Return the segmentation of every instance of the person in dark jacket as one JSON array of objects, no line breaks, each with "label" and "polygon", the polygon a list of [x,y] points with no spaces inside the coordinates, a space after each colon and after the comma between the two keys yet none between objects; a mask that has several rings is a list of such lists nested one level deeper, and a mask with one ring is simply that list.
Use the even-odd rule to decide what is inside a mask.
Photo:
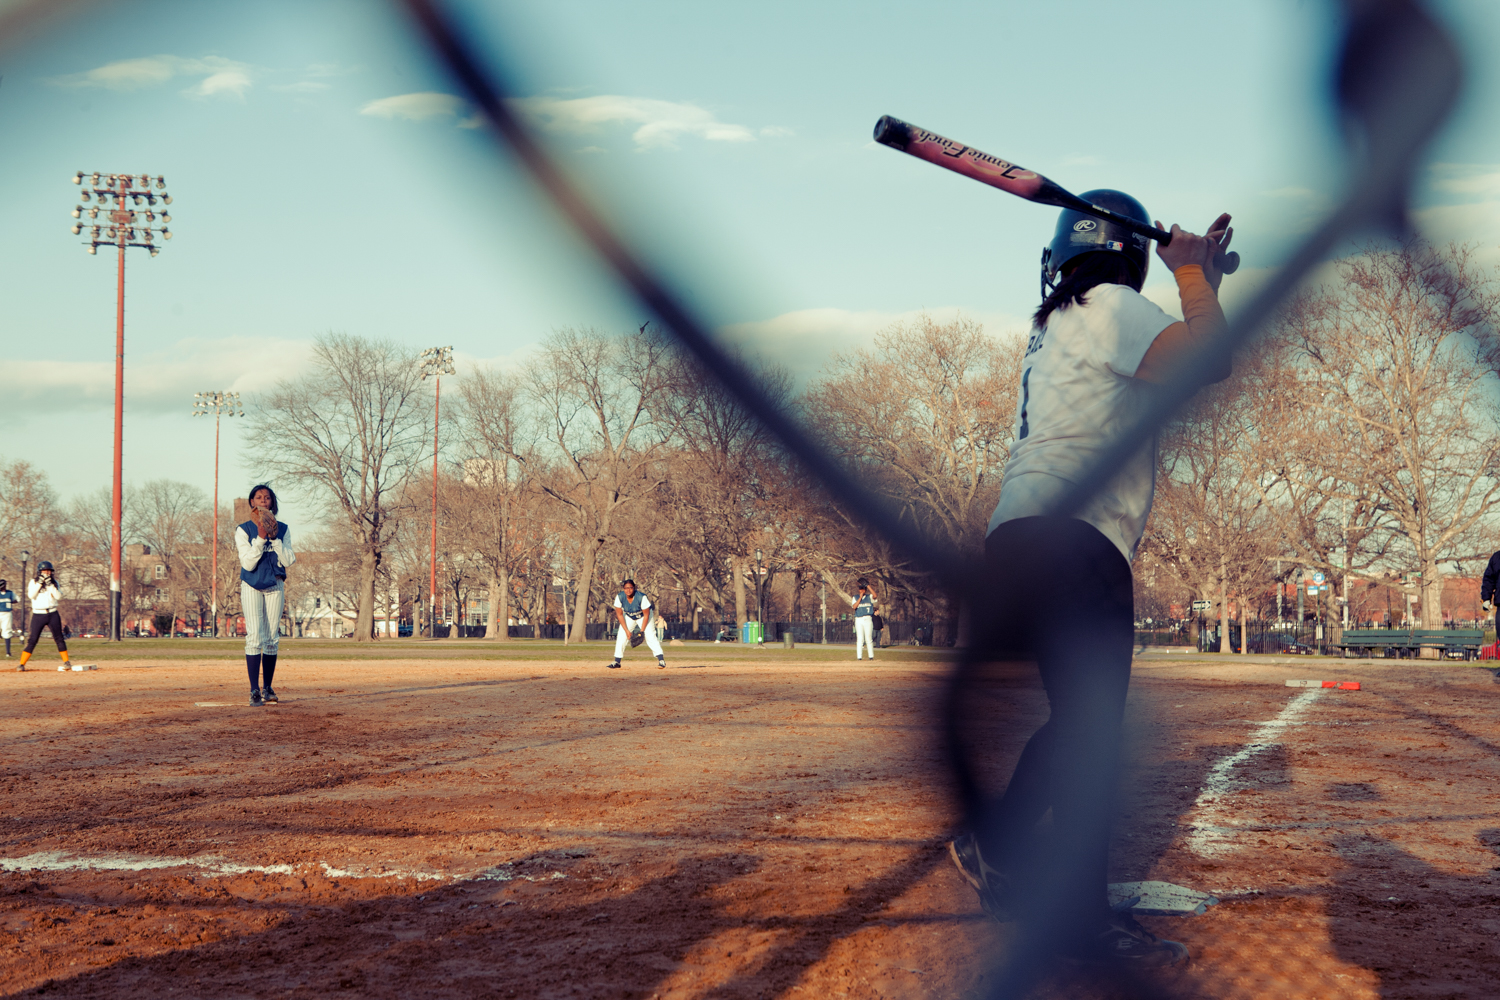
[{"label": "person in dark jacket", "polygon": [[[241,567],[241,604],[246,626],[245,656],[251,689],[249,704],[253,707],[277,703],[279,699],[271,685],[278,657],[279,625],[284,604],[284,590],[287,568],[295,562],[288,526],[275,519],[279,509],[275,494],[268,485],[262,484],[253,488],[249,497],[251,518],[236,528],[235,541]],[[261,684],[262,674],[264,678],[264,695]]]},{"label": "person in dark jacket", "polygon": [[[1487,615],[1495,610],[1496,583],[1500,583],[1500,551],[1496,551],[1490,558],[1482,578],[1480,593],[1483,611]],[[1500,640],[1500,612],[1496,613],[1497,640]]]}]

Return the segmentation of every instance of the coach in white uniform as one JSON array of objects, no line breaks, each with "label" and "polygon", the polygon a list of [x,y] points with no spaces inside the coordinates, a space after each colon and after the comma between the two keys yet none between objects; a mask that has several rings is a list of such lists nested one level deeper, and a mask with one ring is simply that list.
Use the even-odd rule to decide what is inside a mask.
[{"label": "coach in white uniform", "polygon": [[622,584],[622,590],[617,593],[613,604],[619,625],[613,662],[607,666],[612,669],[620,668],[623,653],[633,632],[641,631],[648,647],[655,655],[660,669],[665,667],[663,650],[657,635],[657,629],[651,626],[655,614],[653,605],[645,594],[637,590],[633,579],[625,579]]},{"label": "coach in white uniform", "polygon": [[[1066,210],[1043,257],[1043,299],[1023,358],[1015,435],[985,549],[994,579],[990,609],[978,624],[988,660],[1035,660],[1052,709],[1048,721],[1029,741],[1000,800],[971,810],[974,832],[953,842],[953,858],[993,916],[1024,915],[1027,945],[1091,963],[1137,967],[1179,962],[1188,956],[1184,945],[1156,938],[1126,913],[1112,913],[1106,897],[1109,840],[1133,639],[1133,584],[1130,565],[1151,510],[1156,462],[1154,441],[1142,446],[1104,487],[1074,512],[1059,513],[1059,505],[1148,405],[1155,385],[1183,378],[1184,362],[1224,330],[1216,293],[1221,276],[1214,259],[1231,238],[1226,214],[1202,238],[1173,227],[1173,240],[1157,250],[1177,281],[1186,322],[1177,322],[1140,293],[1149,262],[1149,241],[1125,226]],[[1080,196],[1090,203],[1150,225],[1141,203],[1119,191],[1099,190]],[[1050,809],[1054,822],[1044,837],[1037,826]],[[1209,380],[1228,377],[1227,367]]]}]

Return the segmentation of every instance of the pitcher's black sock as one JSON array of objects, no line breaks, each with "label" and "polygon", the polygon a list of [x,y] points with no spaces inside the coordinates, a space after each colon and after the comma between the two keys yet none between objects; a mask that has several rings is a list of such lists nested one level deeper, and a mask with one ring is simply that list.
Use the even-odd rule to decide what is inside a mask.
[{"label": "pitcher's black sock", "polygon": [[260,686],[259,683],[259,677],[262,659],[261,654],[246,654],[246,662],[250,686],[252,690],[258,690]]},{"label": "pitcher's black sock", "polygon": [[272,686],[272,681],[277,661],[277,654],[263,654],[261,658],[262,671],[264,682],[264,687],[269,690]]}]

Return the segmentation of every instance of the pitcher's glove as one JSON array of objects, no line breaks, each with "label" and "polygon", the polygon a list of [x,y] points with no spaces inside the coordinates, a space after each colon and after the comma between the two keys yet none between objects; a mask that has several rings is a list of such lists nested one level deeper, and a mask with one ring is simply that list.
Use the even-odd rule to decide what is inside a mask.
[{"label": "pitcher's glove", "polygon": [[633,629],[628,643],[632,649],[644,643],[644,632],[640,629]]},{"label": "pitcher's glove", "polygon": [[256,508],[256,519],[259,529],[260,536],[268,540],[275,539],[277,531],[277,521],[274,514],[268,509]]}]

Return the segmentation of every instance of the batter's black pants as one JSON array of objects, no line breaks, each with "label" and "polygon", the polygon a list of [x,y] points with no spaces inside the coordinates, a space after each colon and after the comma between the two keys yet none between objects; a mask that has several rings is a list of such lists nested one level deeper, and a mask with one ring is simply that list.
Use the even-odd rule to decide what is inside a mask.
[{"label": "batter's black pants", "polygon": [[33,652],[44,628],[49,629],[59,651],[65,651],[67,647],[63,634],[63,624],[59,611],[52,611],[45,613],[33,613],[31,618],[28,641],[24,651],[29,654]]},{"label": "batter's black pants", "polygon": [[[986,559],[994,581],[992,601],[976,623],[987,661],[1035,660],[1049,701],[1050,718],[1027,742],[1003,795],[984,810],[978,833],[987,858],[1004,870],[1026,874],[1034,914],[1059,934],[1085,934],[1099,926],[1107,911],[1108,848],[1118,780],[1123,715],[1131,667],[1134,625],[1132,576],[1129,563],[1113,543],[1088,522],[1063,517],[1031,517],[1002,523],[986,540]],[[1050,808],[1053,826],[1045,838],[1038,837],[1037,826]]]}]

